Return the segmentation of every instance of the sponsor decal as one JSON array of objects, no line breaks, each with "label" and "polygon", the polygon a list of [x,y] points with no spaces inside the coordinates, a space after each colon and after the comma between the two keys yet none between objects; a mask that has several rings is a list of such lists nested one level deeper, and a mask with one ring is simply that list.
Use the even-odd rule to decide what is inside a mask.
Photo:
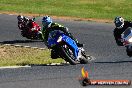
[{"label": "sponsor decal", "polygon": [[130,85],[131,84],[131,80],[127,80],[123,79],[125,80],[118,79],[120,80],[116,80],[112,79],[113,80],[109,79],[111,80],[107,79],[108,80],[104,79],[106,80],[101,79],[100,81],[100,79],[96,80],[92,79],[89,78],[89,74],[87,70],[86,72],[83,66],[81,70],[82,77],[79,78],[79,80],[82,86],[93,85]]}]

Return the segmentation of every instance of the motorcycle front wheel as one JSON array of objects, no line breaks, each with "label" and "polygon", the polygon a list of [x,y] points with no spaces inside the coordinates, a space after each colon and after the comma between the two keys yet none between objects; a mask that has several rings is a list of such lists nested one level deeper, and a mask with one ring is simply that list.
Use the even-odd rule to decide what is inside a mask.
[{"label": "motorcycle front wheel", "polygon": [[72,48],[69,46],[65,44],[66,45],[62,45],[61,48],[61,52],[62,50],[61,55],[65,61],[69,62],[71,65],[77,65],[75,64],[79,63],[76,59],[73,53],[74,52]]}]

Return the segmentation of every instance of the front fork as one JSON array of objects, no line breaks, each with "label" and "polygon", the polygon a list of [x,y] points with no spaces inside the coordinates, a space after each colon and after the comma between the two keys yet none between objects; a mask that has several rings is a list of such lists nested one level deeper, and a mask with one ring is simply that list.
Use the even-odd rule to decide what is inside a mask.
[{"label": "front fork", "polygon": [[85,51],[83,47],[80,47],[78,48],[79,50],[77,59],[79,60],[84,57],[81,56],[83,55],[85,57],[87,57],[85,53]]}]

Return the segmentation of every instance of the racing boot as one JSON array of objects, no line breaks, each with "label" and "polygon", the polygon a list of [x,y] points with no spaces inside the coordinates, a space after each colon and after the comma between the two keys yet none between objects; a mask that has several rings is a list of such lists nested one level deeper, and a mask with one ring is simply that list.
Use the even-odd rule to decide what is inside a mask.
[{"label": "racing boot", "polygon": [[84,45],[80,43],[77,43],[78,48],[79,47],[83,47]]},{"label": "racing boot", "polygon": [[56,59],[59,58],[57,51],[52,49],[51,52],[51,57],[52,59]]}]

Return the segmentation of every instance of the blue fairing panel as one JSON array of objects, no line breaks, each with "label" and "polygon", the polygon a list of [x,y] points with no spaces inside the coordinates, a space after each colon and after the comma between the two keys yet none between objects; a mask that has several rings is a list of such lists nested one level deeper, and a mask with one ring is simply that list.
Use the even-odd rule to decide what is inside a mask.
[{"label": "blue fairing panel", "polygon": [[75,41],[69,37],[65,35],[62,35],[63,38],[61,39],[64,41],[73,48],[75,57],[77,58],[79,50],[77,45]]}]

